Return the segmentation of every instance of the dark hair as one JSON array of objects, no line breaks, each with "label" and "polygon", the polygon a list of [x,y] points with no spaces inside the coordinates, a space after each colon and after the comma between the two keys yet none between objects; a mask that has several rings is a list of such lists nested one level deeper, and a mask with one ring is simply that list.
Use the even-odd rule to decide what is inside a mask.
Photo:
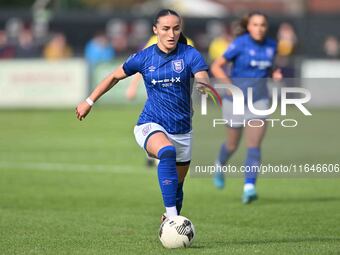
[{"label": "dark hair", "polygon": [[[153,26],[156,26],[160,17],[171,15],[178,17],[181,21],[181,18],[179,14],[175,11],[170,9],[163,9],[159,11],[155,17],[153,22]],[[182,31],[180,34],[180,36],[178,42],[180,43],[187,44],[187,39],[183,33]]]},{"label": "dark hair", "polygon": [[268,22],[268,16],[263,13],[256,11],[254,11],[242,17],[242,18],[239,22],[238,26],[235,30],[235,34],[238,36],[244,34],[248,32],[248,29],[247,29],[249,21],[253,16],[260,16],[264,17],[267,22]]}]

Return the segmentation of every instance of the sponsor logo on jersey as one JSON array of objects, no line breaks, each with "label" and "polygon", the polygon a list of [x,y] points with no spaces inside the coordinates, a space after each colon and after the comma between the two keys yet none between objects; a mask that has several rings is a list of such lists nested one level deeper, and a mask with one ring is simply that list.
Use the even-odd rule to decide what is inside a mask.
[{"label": "sponsor logo on jersey", "polygon": [[165,87],[172,86],[174,82],[175,83],[180,83],[181,81],[181,77],[170,77],[172,78],[161,79],[163,80],[158,80],[152,79],[151,82],[154,86],[155,85],[158,83],[162,83],[161,86]]},{"label": "sponsor logo on jersey", "polygon": [[260,61],[255,60],[251,60],[250,62],[250,66],[255,67],[256,67],[261,70],[267,69],[268,68],[272,65],[271,61],[263,60],[264,61],[258,60]]},{"label": "sponsor logo on jersey", "polygon": [[172,67],[173,71],[177,73],[181,73],[184,69],[184,63],[183,59],[179,59],[181,60],[173,60],[172,63]]}]

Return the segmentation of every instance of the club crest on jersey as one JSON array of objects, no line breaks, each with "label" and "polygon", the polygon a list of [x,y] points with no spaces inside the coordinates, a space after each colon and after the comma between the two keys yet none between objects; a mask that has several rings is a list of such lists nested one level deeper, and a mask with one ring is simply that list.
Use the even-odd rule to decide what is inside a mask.
[{"label": "club crest on jersey", "polygon": [[172,61],[172,67],[173,71],[177,73],[181,73],[184,69],[184,63],[183,59],[179,59],[181,60],[176,60]]}]

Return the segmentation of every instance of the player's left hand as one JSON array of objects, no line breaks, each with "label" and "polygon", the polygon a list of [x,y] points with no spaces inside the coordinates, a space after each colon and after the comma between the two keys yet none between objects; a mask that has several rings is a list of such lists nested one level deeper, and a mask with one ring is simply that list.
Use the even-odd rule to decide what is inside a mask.
[{"label": "player's left hand", "polygon": [[198,93],[204,94],[208,93],[206,92],[209,91],[209,88],[208,88],[202,84],[200,83],[196,83],[196,89],[200,92]]}]

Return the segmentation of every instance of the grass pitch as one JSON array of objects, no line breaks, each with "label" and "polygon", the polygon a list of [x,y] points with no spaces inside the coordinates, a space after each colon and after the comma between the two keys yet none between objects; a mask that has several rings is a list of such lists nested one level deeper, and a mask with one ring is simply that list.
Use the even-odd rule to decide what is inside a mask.
[{"label": "grass pitch", "polygon": [[[98,107],[81,123],[75,119],[73,110],[44,111],[40,110],[9,110],[0,112],[0,254],[177,254],[340,254],[340,179],[334,178],[312,179],[260,179],[258,183],[259,202],[246,206],[241,204],[242,179],[228,179],[226,189],[219,191],[213,187],[211,179],[188,177],[185,187],[185,201],[182,213],[193,221],[198,232],[192,248],[179,250],[167,250],[162,247],[158,239],[159,218],[163,210],[155,169],[144,168],[144,154],[134,140],[132,130],[141,108],[135,106],[121,107]],[[314,111],[313,117],[302,122],[302,127],[294,130],[270,129],[263,146],[264,162],[276,164],[281,162],[304,163],[340,163],[339,152],[339,109]],[[235,164],[243,164],[244,150],[240,149],[231,161]]]}]

